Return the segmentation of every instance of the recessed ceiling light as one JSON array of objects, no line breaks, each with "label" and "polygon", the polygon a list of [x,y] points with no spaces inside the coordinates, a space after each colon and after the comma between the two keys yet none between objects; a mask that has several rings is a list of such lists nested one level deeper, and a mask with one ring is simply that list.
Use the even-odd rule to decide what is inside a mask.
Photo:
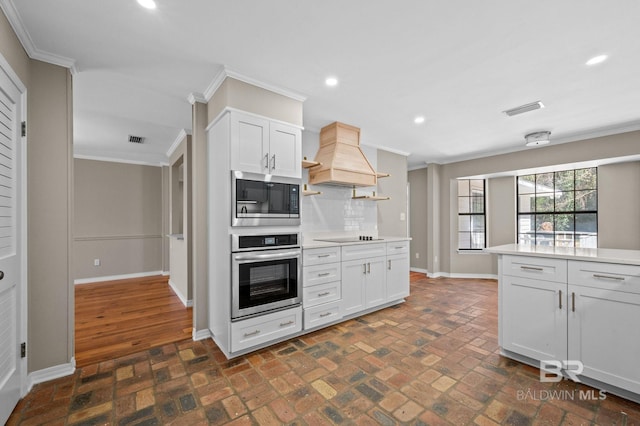
[{"label": "recessed ceiling light", "polygon": [[140,5],[145,8],[150,9],[154,9],[156,8],[156,4],[154,0],[137,0]]},{"label": "recessed ceiling light", "polygon": [[599,64],[607,60],[608,59],[608,55],[603,54],[601,55],[595,56],[589,59],[586,63],[587,66],[591,66]]},{"label": "recessed ceiling light", "polygon": [[338,81],[336,77],[329,77],[325,80],[325,84],[328,86],[333,87],[337,85],[338,83]]},{"label": "recessed ceiling light", "polygon": [[423,116],[418,116],[414,118],[414,123],[419,124],[424,123],[425,119],[425,117]]}]

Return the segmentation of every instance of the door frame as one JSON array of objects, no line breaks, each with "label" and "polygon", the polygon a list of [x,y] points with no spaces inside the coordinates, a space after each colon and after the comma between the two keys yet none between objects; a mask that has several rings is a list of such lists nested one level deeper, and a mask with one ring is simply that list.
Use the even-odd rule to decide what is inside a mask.
[{"label": "door frame", "polygon": [[[20,272],[19,297],[20,315],[17,319],[18,323],[17,332],[19,341],[28,343],[28,313],[27,292],[28,264],[27,260],[28,250],[27,244],[28,240],[27,235],[27,165],[27,136],[21,136],[16,143],[16,147],[19,151],[20,171],[20,194],[19,215],[20,225],[17,243],[19,248],[20,262],[19,268]],[[20,122],[26,122],[27,116],[27,88],[2,54],[0,52],[0,72],[4,72],[20,93]],[[28,363],[28,349],[25,357],[19,359],[17,363],[19,374],[21,399],[28,393],[27,369]]]}]

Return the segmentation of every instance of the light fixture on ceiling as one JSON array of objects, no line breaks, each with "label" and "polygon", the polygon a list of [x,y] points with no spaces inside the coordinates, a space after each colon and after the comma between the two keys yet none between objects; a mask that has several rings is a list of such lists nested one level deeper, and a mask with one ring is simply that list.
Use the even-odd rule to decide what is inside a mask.
[{"label": "light fixture on ceiling", "polygon": [[526,145],[529,147],[542,145],[550,143],[550,137],[551,131],[540,131],[525,135]]},{"label": "light fixture on ceiling", "polygon": [[327,79],[326,77],[325,83],[327,86],[332,87],[337,86],[338,82],[337,78],[335,77],[328,77]]},{"label": "light fixture on ceiling", "polygon": [[414,118],[414,123],[419,124],[424,123],[425,119],[425,117],[423,116],[418,116]]},{"label": "light fixture on ceiling", "polygon": [[503,111],[507,116],[512,116],[539,109],[544,108],[544,104],[540,101],[536,101],[528,104],[523,105]]},{"label": "light fixture on ceiling", "polygon": [[604,54],[600,54],[602,55],[595,56],[589,59],[585,64],[585,65],[589,66],[593,66],[601,63],[607,60],[608,59],[608,55]]},{"label": "light fixture on ceiling", "polygon": [[155,1],[153,0],[137,0],[138,3],[143,7],[149,9],[154,9],[157,7]]}]

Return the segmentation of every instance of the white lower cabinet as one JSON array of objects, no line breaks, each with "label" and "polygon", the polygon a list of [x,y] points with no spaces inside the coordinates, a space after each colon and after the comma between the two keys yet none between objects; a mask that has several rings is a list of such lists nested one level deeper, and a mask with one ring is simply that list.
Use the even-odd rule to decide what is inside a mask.
[{"label": "white lower cabinet", "polygon": [[353,314],[378,305],[383,304],[386,300],[386,282],[385,257],[360,259],[342,262],[342,290],[343,312],[345,316]]},{"label": "white lower cabinet", "polygon": [[637,329],[640,319],[640,266],[600,264],[592,262],[575,262],[569,261],[568,309],[568,359],[581,361],[584,369],[581,375],[640,394],[640,369],[637,364],[640,353],[640,334]]},{"label": "white lower cabinet", "polygon": [[408,254],[396,254],[398,255],[387,256],[387,269],[386,273],[387,289],[386,288],[387,293],[386,297],[389,301],[402,299],[410,295],[410,276],[409,278],[410,264]]},{"label": "white lower cabinet", "polygon": [[334,246],[325,248],[308,249],[303,251],[303,291],[304,325],[305,331],[340,319],[342,315],[340,307],[342,294],[341,277],[341,254],[340,247]]},{"label": "white lower cabinet", "polygon": [[304,309],[304,321],[305,329],[310,329],[338,320],[342,318],[341,311],[340,300],[322,304]]},{"label": "white lower cabinet", "polygon": [[302,330],[302,307],[296,307],[231,323],[231,352],[235,352],[250,348],[288,335],[293,334]]},{"label": "white lower cabinet", "polygon": [[503,255],[500,261],[500,307],[499,328],[500,344],[503,349],[536,361],[549,360],[573,362],[581,361],[583,369],[579,379],[592,379],[603,385],[611,385],[613,392],[617,389],[634,394],[631,398],[640,398],[640,370],[637,366],[640,343],[638,324],[640,320],[640,266],[520,256]]},{"label": "white lower cabinet", "polygon": [[537,360],[565,360],[567,352],[567,313],[565,300],[566,294],[566,283],[559,283],[512,276],[504,276],[501,286],[502,296],[502,302],[501,335],[503,348]]}]

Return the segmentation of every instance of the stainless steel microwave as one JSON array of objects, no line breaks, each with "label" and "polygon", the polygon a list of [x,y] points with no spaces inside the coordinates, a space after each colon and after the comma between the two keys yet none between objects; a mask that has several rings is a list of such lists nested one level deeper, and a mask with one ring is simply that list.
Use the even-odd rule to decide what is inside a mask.
[{"label": "stainless steel microwave", "polygon": [[231,226],[291,226],[300,224],[300,179],[280,177],[244,172],[232,171],[232,211]]}]

